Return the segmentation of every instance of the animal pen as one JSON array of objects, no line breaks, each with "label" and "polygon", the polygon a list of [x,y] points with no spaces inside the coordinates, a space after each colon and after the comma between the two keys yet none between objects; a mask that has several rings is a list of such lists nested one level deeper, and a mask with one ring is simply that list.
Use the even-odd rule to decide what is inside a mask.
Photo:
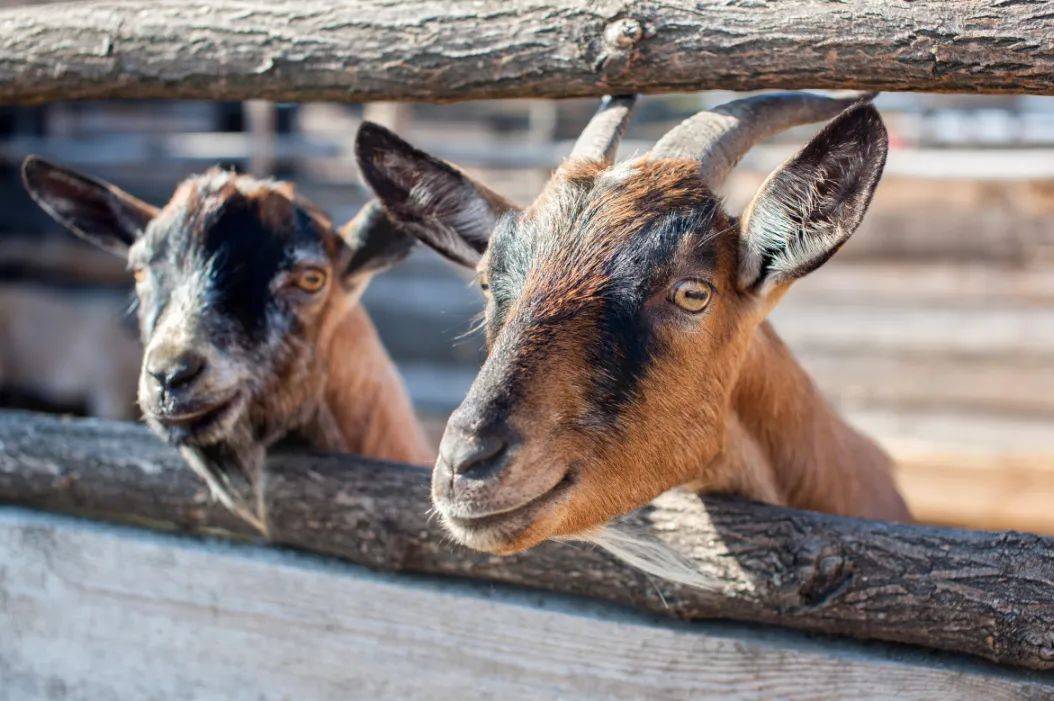
[{"label": "animal pen", "polygon": [[[341,456],[280,452],[267,465],[267,540],[217,505],[173,449],[131,423],[2,412],[0,424],[0,699],[51,698],[583,697],[630,698],[770,696],[774,698],[1054,698],[1054,538],[1010,531],[992,532],[860,520],[718,498],[669,493],[629,518],[693,564],[708,585],[691,587],[653,578],[585,545],[551,543],[503,559],[456,547],[430,514],[428,477],[422,470]],[[99,98],[268,99],[278,101],[445,101],[505,97],[566,97],[708,89],[823,88],[1054,95],[1054,7],[1049,3],[964,0],[744,3],[528,2],[216,2],[97,2],[0,10],[0,100],[8,104]]]}]

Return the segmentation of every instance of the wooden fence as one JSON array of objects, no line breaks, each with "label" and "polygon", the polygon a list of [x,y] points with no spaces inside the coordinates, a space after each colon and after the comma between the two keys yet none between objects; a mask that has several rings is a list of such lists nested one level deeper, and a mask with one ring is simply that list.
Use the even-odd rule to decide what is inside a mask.
[{"label": "wooden fence", "polygon": [[0,506],[0,622],[0,700],[15,701],[38,699],[304,699],[623,699],[774,698],[801,701],[834,698],[919,700],[948,699],[1049,699],[1054,689],[1048,677],[966,662],[956,657],[881,645],[862,644],[726,622],[672,623],[573,597],[527,593],[506,587],[445,578],[377,574],[355,567],[272,549],[156,536]]},{"label": "wooden fence", "polygon": [[[1054,539],[1012,532],[994,533],[873,522],[672,492],[629,518],[691,563],[710,584],[691,588],[655,580],[584,545],[551,543],[515,557],[499,558],[457,548],[429,516],[426,471],[347,457],[282,454],[271,460],[266,498],[272,542],[353,563],[337,565],[286,552],[265,551],[243,524],[213,504],[174,452],[137,425],[0,413],[0,511],[0,698],[416,696],[684,697],[688,696],[1050,698],[1054,690]],[[820,87],[1054,94],[1054,12],[1047,2],[960,0],[748,3],[485,0],[459,2],[179,1],[48,5],[0,10],[0,101],[18,105],[59,99],[172,98],[308,100],[447,100],[515,96],[558,97],[640,91]],[[238,546],[143,535],[25,511],[25,507],[174,532],[238,539]],[[666,622],[565,597],[584,596],[694,623]],[[401,576],[367,574],[353,564]],[[527,595],[509,585],[548,593]]]},{"label": "wooden fence", "polygon": [[[992,533],[874,522],[685,494],[671,493],[632,517],[630,524],[653,534],[689,561],[712,583],[704,587],[687,587],[653,579],[587,545],[552,542],[522,555],[500,558],[455,547],[429,513],[428,472],[416,467],[378,464],[351,456],[279,455],[270,463],[266,500],[272,542],[384,571],[458,577],[598,599],[680,619],[728,619],[965,653],[1017,668],[1054,671],[1054,539],[1012,532]],[[43,647],[47,635],[24,619],[46,608],[47,596],[30,583],[57,576],[67,589],[73,582],[120,581],[120,593],[141,579],[147,600],[166,596],[149,590],[156,577],[171,591],[186,581],[191,598],[205,597],[224,620],[260,605],[278,617],[283,595],[297,590],[289,615],[302,636],[315,630],[317,644],[328,649],[351,635],[362,646],[373,633],[364,628],[332,630],[300,620],[330,613],[347,621],[343,608],[383,611],[384,626],[406,625],[398,612],[405,607],[443,611],[442,596],[422,594],[412,582],[404,591],[387,578],[385,600],[350,604],[323,578],[299,586],[272,583],[259,564],[246,568],[238,551],[193,548],[162,557],[138,541],[109,532],[75,535],[72,522],[34,522],[14,512],[0,531],[31,549],[7,564],[0,609],[17,622],[15,637]],[[214,504],[174,451],[134,424],[0,412],[0,502],[163,530],[256,541],[249,527]],[[1054,693],[1054,681],[1047,675],[1012,674],[955,656],[925,657],[905,652],[903,675],[891,686],[882,684],[883,668],[901,653],[882,645],[864,648],[831,639],[813,640],[815,656],[849,654],[855,660],[844,670],[830,660],[813,674],[793,674],[799,658],[786,652],[793,642],[765,643],[771,630],[701,627],[693,651],[714,642],[730,660],[714,668],[695,652],[676,653],[678,639],[697,629],[649,623],[656,627],[591,650],[624,674],[639,667],[653,675],[666,664],[691,669],[681,681],[703,690],[744,673],[743,685],[769,678],[778,690],[796,688],[807,695],[830,692],[842,678],[880,695],[898,690],[917,698],[942,690],[979,698],[995,690],[1013,697]],[[528,661],[551,643],[517,638],[545,634],[547,602],[522,622],[504,621],[497,612],[516,608],[502,593],[495,602],[458,623],[473,630],[488,620],[514,638]],[[78,628],[74,636],[119,635],[131,646],[126,619],[91,614],[96,604],[70,594],[49,612],[53,623],[88,616],[93,627]],[[581,623],[582,640],[574,644],[570,622],[559,634],[572,654],[604,635],[605,624]],[[0,648],[0,660],[37,680],[40,666]],[[201,633],[201,652],[183,660],[191,664],[222,644],[208,629]],[[166,631],[141,622],[148,643],[173,645]],[[498,692],[470,669],[457,684]],[[441,641],[441,645],[494,644],[483,637]],[[256,632],[269,644],[282,638],[281,626]],[[601,664],[598,657],[567,660],[568,669]],[[266,664],[267,654],[257,651],[238,660]],[[190,618],[179,623],[176,638],[194,632]],[[371,683],[380,684],[393,667],[371,672]],[[341,584],[348,590],[373,587],[368,580]],[[416,619],[426,630],[437,624],[422,613]],[[651,650],[651,635],[673,636]],[[302,612],[294,608],[312,596],[319,597]],[[163,562],[162,572],[148,576],[144,571]],[[544,678],[531,679],[527,688],[538,690]],[[171,612],[164,617],[166,626],[180,617]],[[53,546],[71,538],[80,545]],[[209,598],[197,588],[218,591]],[[620,695],[636,696],[630,685]],[[79,553],[68,563],[65,552]]]}]

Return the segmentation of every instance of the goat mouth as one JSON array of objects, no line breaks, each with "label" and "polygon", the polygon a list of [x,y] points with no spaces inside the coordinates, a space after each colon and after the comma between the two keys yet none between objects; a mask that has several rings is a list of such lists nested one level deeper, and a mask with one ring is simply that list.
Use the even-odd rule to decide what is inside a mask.
[{"label": "goat mouth", "polygon": [[222,423],[236,408],[240,396],[237,392],[223,400],[178,413],[169,413],[151,414],[149,418],[162,427],[173,443],[182,444],[190,442],[195,438],[205,436]]},{"label": "goat mouth", "polygon": [[466,545],[485,550],[490,550],[516,538],[534,524],[539,511],[561,498],[573,487],[575,480],[573,473],[569,470],[558,483],[550,489],[520,505],[496,513],[491,512],[478,516],[454,516],[447,513],[442,514],[445,522],[454,535]]}]

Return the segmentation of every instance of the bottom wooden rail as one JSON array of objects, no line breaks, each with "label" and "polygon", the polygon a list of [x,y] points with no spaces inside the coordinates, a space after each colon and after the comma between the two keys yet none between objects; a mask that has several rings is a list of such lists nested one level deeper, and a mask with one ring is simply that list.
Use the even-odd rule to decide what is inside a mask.
[{"label": "bottom wooden rail", "polygon": [[7,701],[167,698],[240,699],[418,699],[499,698],[505,701],[554,698],[603,699],[775,698],[808,701],[827,699],[970,700],[1049,699],[1054,687],[1034,672],[998,669],[988,663],[873,643],[868,644],[720,622],[676,623],[562,595],[527,593],[506,586],[403,575],[372,574],[359,567],[260,547],[195,541],[27,511],[17,507],[0,507],[0,699]]},{"label": "bottom wooden rail", "polygon": [[[282,454],[270,461],[266,499],[272,540],[378,569],[469,577],[603,599],[684,618],[724,618],[781,625],[802,630],[913,644],[976,655],[999,663],[1038,670],[1054,670],[1054,539],[1012,532],[992,533],[865,521],[717,498],[671,495],[632,516],[633,526],[648,531],[693,564],[709,584],[694,588],[656,580],[588,545],[550,543],[523,554],[501,558],[457,548],[429,515],[428,476],[424,469],[378,463],[353,457]],[[69,420],[18,412],[0,412],[0,501],[165,529],[255,538],[249,528],[214,504],[175,452],[137,425],[91,420]]]}]

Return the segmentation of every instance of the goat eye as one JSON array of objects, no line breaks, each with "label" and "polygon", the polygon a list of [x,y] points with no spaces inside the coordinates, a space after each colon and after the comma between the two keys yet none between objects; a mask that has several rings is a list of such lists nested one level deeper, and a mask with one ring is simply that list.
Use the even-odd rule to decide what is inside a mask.
[{"label": "goat eye", "polygon": [[147,270],[141,267],[137,267],[132,270],[134,280],[137,285],[143,283],[147,278]]},{"label": "goat eye", "polygon": [[488,293],[490,289],[490,284],[488,276],[484,273],[481,272],[478,276],[478,282],[481,289],[484,293]]},{"label": "goat eye", "polygon": [[712,287],[702,280],[687,279],[678,282],[672,287],[668,296],[669,301],[690,313],[698,313],[704,310],[708,305],[712,296]]},{"label": "goat eye", "polygon": [[326,282],[327,278],[326,274],[323,270],[316,268],[307,268],[297,274],[294,283],[298,288],[306,292],[312,293],[317,292],[322,289]]}]

